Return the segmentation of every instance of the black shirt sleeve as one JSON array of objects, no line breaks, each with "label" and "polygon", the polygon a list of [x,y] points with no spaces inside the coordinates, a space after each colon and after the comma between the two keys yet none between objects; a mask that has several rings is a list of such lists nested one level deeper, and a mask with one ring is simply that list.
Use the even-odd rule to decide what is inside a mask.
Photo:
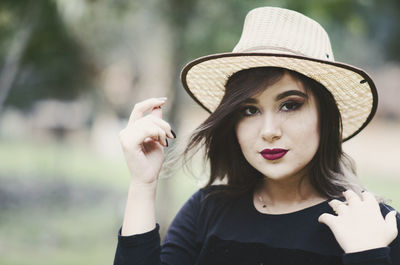
[{"label": "black shirt sleeve", "polygon": [[193,195],[183,206],[174,219],[169,228],[161,248],[160,246],[159,225],[157,224],[155,229],[146,233],[130,236],[121,236],[121,228],[118,235],[118,243],[115,256],[114,265],[126,265],[130,264],[141,265],[150,265],[169,264],[173,265],[188,264],[194,264],[197,258],[200,248],[199,244],[196,244],[198,215],[200,198],[202,197],[201,190]]},{"label": "black shirt sleeve", "polygon": [[131,236],[122,236],[121,233],[122,227],[118,232],[118,243],[114,260],[114,265],[122,265],[135,264],[139,265],[152,264],[160,264],[160,246],[159,225],[157,224],[155,229],[145,233]]},{"label": "black shirt sleeve", "polygon": [[170,264],[174,265],[187,264],[195,264],[202,245],[198,243],[199,229],[199,214],[201,207],[201,201],[203,197],[203,190],[200,189],[185,203],[172,222],[167,232],[162,244],[161,257],[162,264]]},{"label": "black shirt sleeve", "polygon": [[344,265],[392,265],[391,259],[389,253],[390,255],[390,248],[388,247],[384,247],[382,248],[378,248],[359,252],[349,253],[343,255],[342,260]]}]

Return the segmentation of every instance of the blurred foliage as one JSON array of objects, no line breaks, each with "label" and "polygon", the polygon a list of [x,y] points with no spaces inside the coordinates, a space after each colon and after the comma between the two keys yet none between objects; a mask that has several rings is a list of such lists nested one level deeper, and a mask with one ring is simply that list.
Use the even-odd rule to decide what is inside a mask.
[{"label": "blurred foliage", "polygon": [[[0,211],[0,264],[5,265],[28,264],[32,265],[69,264],[81,265],[86,264],[112,264],[117,242],[117,232],[121,225],[123,207],[126,197],[126,186],[129,180],[127,168],[122,158],[111,159],[107,157],[102,157],[94,151],[89,150],[83,146],[67,146],[58,142],[49,142],[41,148],[34,142],[6,141],[0,139]],[[177,212],[183,202],[196,188],[193,182],[185,176],[181,175],[176,178],[159,180],[160,191],[166,182],[172,182],[180,191],[168,195],[174,199],[172,204],[168,206],[170,218]]]},{"label": "blurred foliage", "polygon": [[81,95],[83,91],[89,89],[94,66],[85,50],[86,47],[81,46],[69,33],[68,28],[60,17],[54,1],[50,0],[30,1],[1,0],[0,5],[0,25],[1,31],[0,40],[1,46],[0,53],[2,57],[0,62],[4,62],[4,58],[11,49],[12,41],[16,36],[19,30],[28,27],[32,31],[26,45],[18,66],[18,70],[7,100],[5,105],[12,105],[22,109],[29,109],[32,103],[41,99],[52,98],[64,100],[71,100]]}]

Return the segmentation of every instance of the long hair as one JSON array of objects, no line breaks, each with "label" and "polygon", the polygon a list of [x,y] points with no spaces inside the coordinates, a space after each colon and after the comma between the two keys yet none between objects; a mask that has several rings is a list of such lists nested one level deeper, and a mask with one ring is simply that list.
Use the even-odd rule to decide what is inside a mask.
[{"label": "long hair", "polygon": [[204,146],[204,161],[209,162],[210,170],[209,180],[206,186],[210,186],[220,179],[226,183],[224,189],[218,189],[214,192],[232,196],[239,195],[253,190],[264,176],[249,164],[243,155],[236,137],[235,128],[239,118],[238,112],[243,101],[257,94],[267,87],[279,81],[286,72],[303,84],[307,93],[312,93],[318,101],[320,142],[315,155],[308,165],[309,172],[308,176],[311,184],[320,194],[332,198],[340,198],[344,190],[351,189],[359,194],[365,189],[356,175],[352,160],[343,153],[342,146],[342,126],[341,117],[334,98],[330,92],[320,83],[297,72],[277,67],[257,67],[243,70],[235,73],[228,80],[225,86],[225,93],[219,105],[213,113],[194,131],[184,152],[184,160],[188,161],[189,153]]}]

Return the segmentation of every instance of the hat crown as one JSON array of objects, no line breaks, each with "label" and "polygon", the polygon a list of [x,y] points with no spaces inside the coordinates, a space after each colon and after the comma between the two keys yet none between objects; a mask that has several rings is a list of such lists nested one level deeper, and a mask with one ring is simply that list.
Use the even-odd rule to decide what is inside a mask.
[{"label": "hat crown", "polygon": [[328,34],[319,23],[298,12],[286,9],[274,7],[262,7],[251,10],[246,16],[241,37],[239,41],[233,50],[234,53],[252,53],[257,52],[298,55],[310,57],[322,60],[334,61],[334,58]]}]

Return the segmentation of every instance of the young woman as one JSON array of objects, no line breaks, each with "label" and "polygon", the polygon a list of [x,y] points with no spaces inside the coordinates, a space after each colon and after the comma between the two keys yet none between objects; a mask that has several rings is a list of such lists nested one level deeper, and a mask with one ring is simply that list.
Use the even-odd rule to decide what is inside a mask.
[{"label": "young woman", "polygon": [[[126,128],[121,131],[120,138],[131,175],[131,181],[123,224],[120,231],[114,264],[231,264],[317,264],[400,265],[399,216],[396,211],[369,192],[359,183],[349,160],[342,151],[341,144],[355,135],[367,125],[375,113],[377,101],[375,86],[367,74],[360,69],[334,61],[327,34],[318,23],[294,11],[278,8],[265,7],[252,10],[247,16],[241,39],[232,52],[206,56],[191,62],[182,71],[183,85],[191,96],[212,115],[194,131],[184,155],[203,145],[210,165],[210,179],[206,187],[199,190],[186,202],[173,221],[161,246],[155,215],[155,202],[157,178],[164,159],[163,148],[167,146],[167,138],[176,138],[168,123],[163,120],[161,107],[166,103],[165,98],[152,98],[136,104]],[[217,180],[223,180],[226,184],[212,185]]]}]

